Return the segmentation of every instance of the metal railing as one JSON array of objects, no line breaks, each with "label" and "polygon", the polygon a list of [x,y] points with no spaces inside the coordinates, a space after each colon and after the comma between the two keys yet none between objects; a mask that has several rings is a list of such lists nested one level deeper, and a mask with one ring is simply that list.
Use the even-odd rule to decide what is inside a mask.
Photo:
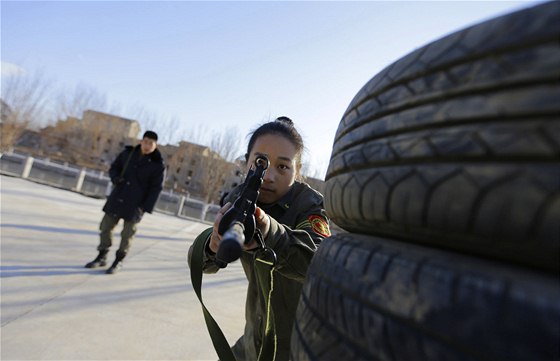
[{"label": "metal railing", "polygon": [[[25,154],[12,152],[0,154],[0,173],[19,177],[40,183],[66,189],[96,198],[106,198],[112,190],[112,184],[105,172],[78,167],[65,163],[56,162],[48,159],[35,158]],[[191,218],[212,223],[220,207],[214,204],[208,204],[200,200],[181,194],[177,194],[170,190],[165,190],[161,192],[154,210],[184,218]]]}]

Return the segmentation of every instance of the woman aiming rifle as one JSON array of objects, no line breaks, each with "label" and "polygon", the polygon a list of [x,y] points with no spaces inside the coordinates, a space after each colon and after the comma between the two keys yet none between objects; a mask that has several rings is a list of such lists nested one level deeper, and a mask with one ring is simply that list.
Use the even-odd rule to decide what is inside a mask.
[{"label": "woman aiming rifle", "polygon": [[[303,140],[290,119],[286,117],[280,117],[274,121],[263,124],[252,133],[247,149],[246,158],[248,170],[258,157],[267,157],[270,163],[264,175],[254,215],[257,230],[262,236],[264,246],[275,254],[275,263],[270,274],[271,288],[263,287],[262,276],[259,281],[258,253],[263,247],[254,239],[244,242],[240,260],[249,283],[246,301],[246,322],[244,333],[231,349],[237,360],[289,360],[291,332],[304,278],[311,260],[322,239],[330,235],[327,216],[323,207],[323,196],[308,185],[296,180],[300,175],[302,154],[304,149]],[[205,242],[202,268],[204,273],[215,273],[223,266],[216,256],[223,236],[218,231],[221,219],[230,208],[242,190],[240,186],[231,192],[217,215],[213,228],[202,233],[197,240],[203,237]],[[191,262],[193,245],[189,251],[189,265]],[[269,333],[272,324],[273,334]]]}]

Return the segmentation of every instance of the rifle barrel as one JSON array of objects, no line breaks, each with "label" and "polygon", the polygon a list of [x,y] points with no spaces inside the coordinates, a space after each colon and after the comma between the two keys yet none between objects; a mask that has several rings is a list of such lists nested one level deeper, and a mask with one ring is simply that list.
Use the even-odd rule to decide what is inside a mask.
[{"label": "rifle barrel", "polygon": [[240,258],[243,250],[243,246],[245,239],[244,233],[245,229],[244,225],[241,222],[237,221],[232,223],[228,230],[224,234],[217,253],[216,258],[221,261],[226,263],[230,263]]}]

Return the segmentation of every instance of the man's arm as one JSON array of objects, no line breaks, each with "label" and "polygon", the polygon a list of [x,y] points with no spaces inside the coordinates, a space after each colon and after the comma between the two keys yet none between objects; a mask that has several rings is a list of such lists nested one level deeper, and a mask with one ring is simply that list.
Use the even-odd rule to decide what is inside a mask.
[{"label": "man's arm", "polygon": [[109,176],[111,180],[111,182],[115,185],[119,183],[118,180],[121,176],[121,173],[123,169],[124,163],[124,158],[127,153],[126,151],[122,151],[116,158],[112,163],[109,170]]},{"label": "man's arm", "polygon": [[165,168],[163,164],[162,164],[160,169],[152,175],[149,184],[146,194],[144,199],[139,206],[144,212],[152,213],[160,193],[163,188],[163,183],[165,176]]}]

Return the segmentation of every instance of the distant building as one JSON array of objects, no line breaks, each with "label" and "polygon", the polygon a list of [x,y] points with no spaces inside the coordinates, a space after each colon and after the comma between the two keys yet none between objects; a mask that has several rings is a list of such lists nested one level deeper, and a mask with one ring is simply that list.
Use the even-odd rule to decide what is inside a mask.
[{"label": "distant building", "polygon": [[7,122],[8,119],[12,112],[11,108],[1,99],[0,100],[0,123],[4,123]]},{"label": "distant building", "polygon": [[125,118],[100,112],[91,110],[86,110],[83,114],[82,121],[86,129],[99,130],[100,132],[118,134],[122,137],[128,139],[132,138],[137,139],[139,135],[141,127],[138,121]]},{"label": "distant building", "polygon": [[82,119],[74,117],[67,117],[67,119],[58,121],[54,126],[49,126],[41,130],[43,151],[47,153],[66,153],[69,162],[90,167],[96,164],[101,167],[107,166],[126,145],[136,145],[138,136],[140,132],[140,125],[137,121],[92,110],[85,110]]},{"label": "distant building", "polygon": [[236,165],[228,162],[219,156],[219,154],[211,149],[209,147],[185,141],[181,141],[178,146],[170,145],[160,145],[158,147],[164,156],[167,168],[165,186],[179,192],[185,192],[212,202],[217,203],[225,188],[229,187],[230,175],[235,172]]},{"label": "distant building", "polygon": [[120,153],[125,145],[136,145],[139,135],[141,127],[138,121],[90,110],[83,112],[82,124],[83,128],[86,129],[86,141],[91,145],[94,156],[109,164],[119,152]]},{"label": "distant building", "polygon": [[[81,119],[76,117],[68,117],[38,131],[26,130],[21,134],[15,144],[15,148],[35,156],[47,157],[79,166],[98,170],[107,171],[110,164],[126,145],[136,145],[139,141],[141,127],[137,121],[92,110],[85,110]],[[205,201],[218,204],[222,197],[245,180],[245,159],[241,157],[233,162],[226,161],[215,151],[205,146],[181,140],[178,145],[168,145],[158,144],[158,148],[162,154],[167,168],[164,187],[180,193],[185,193]],[[310,185],[322,192],[324,188],[324,181],[311,178],[304,178]],[[4,102],[1,103],[2,125],[9,115],[10,109]]]},{"label": "distant building", "polygon": [[235,160],[229,174],[226,178],[223,186],[220,192],[220,204],[223,203],[224,198],[236,187],[244,182],[246,177],[245,166],[245,160],[243,156]]},{"label": "distant building", "polygon": [[197,189],[200,188],[196,183],[195,177],[202,171],[199,167],[200,162],[200,158],[206,156],[209,151],[208,147],[189,142],[181,141],[178,146],[174,145],[158,145],[158,148],[164,157],[167,169],[166,176],[166,186],[180,192],[197,193]]}]

